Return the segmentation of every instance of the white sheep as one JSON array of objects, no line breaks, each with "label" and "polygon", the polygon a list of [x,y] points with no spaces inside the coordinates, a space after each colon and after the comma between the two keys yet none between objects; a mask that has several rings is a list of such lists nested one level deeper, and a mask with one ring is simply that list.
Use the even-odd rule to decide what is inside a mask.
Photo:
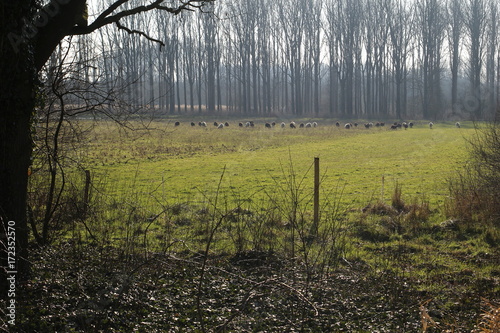
[{"label": "white sheep", "polygon": [[432,123],[434,122],[429,122],[429,128],[432,129],[434,124]]},{"label": "white sheep", "polygon": [[460,122],[456,122],[455,125],[457,128],[461,128],[461,126]]}]

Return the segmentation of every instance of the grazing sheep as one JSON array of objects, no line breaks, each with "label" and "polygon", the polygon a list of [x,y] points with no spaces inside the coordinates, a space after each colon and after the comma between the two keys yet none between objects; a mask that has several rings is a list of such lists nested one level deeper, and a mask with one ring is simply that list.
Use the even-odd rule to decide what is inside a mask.
[{"label": "grazing sheep", "polygon": [[224,125],[225,127],[229,127],[229,123],[227,122],[225,122]]},{"label": "grazing sheep", "polygon": [[460,122],[456,122],[455,125],[457,128],[461,128],[461,126]]},{"label": "grazing sheep", "polygon": [[390,129],[395,130],[399,129],[398,128],[397,124],[392,124],[390,128]]},{"label": "grazing sheep", "polygon": [[335,127],[340,127],[340,123],[337,121],[335,125],[337,126]]},{"label": "grazing sheep", "polygon": [[243,127],[244,126],[242,122],[239,122],[238,126],[241,127]]},{"label": "grazing sheep", "polygon": [[317,122],[313,122],[312,124],[315,129],[318,125],[318,123]]},{"label": "grazing sheep", "polygon": [[271,124],[266,122],[265,125],[266,128],[272,128]]},{"label": "grazing sheep", "polygon": [[289,127],[295,129],[296,127],[296,126],[295,122],[291,122],[289,126],[291,126]]},{"label": "grazing sheep", "polygon": [[253,121],[250,121],[250,127],[254,127],[254,125],[255,125]]},{"label": "grazing sheep", "polygon": [[281,128],[285,128],[286,125],[285,122],[283,122],[280,124]]},{"label": "grazing sheep", "polygon": [[408,129],[408,124],[405,122],[403,122],[402,125],[405,129],[405,130]]},{"label": "grazing sheep", "polygon": [[379,122],[376,122],[375,126],[378,127],[380,127],[381,126]]},{"label": "grazing sheep", "polygon": [[274,127],[276,126],[276,122],[273,121],[271,124],[273,128]]},{"label": "grazing sheep", "polygon": [[381,128],[383,126],[385,126],[385,122],[381,122],[380,124]]},{"label": "grazing sheep", "polygon": [[433,122],[429,122],[429,128],[432,129],[434,125]]},{"label": "grazing sheep", "polygon": [[250,122],[246,122],[245,125],[245,127],[250,127],[251,125],[251,123]]},{"label": "grazing sheep", "polygon": [[216,127],[217,127],[220,125],[216,122],[215,122],[212,124]]},{"label": "grazing sheep", "polygon": [[346,123],[344,126],[345,129],[350,129],[351,128],[351,124],[350,123]]},{"label": "grazing sheep", "polygon": [[408,126],[409,124],[409,128],[413,128],[414,125],[413,122],[409,122]]},{"label": "grazing sheep", "polygon": [[177,126],[175,127],[180,126],[180,122],[178,121],[177,120],[174,124],[174,126]]},{"label": "grazing sheep", "polygon": [[309,122],[305,124],[306,129],[307,128],[311,128],[312,127],[312,123]]},{"label": "grazing sheep", "polygon": [[206,122],[202,121],[204,122],[199,122],[199,126],[203,127],[207,127],[207,126]]},{"label": "grazing sheep", "polygon": [[299,128],[304,128],[305,124],[304,126],[304,123],[300,123]]},{"label": "grazing sheep", "polygon": [[354,127],[357,127],[358,125],[358,123],[356,121],[354,124]]},{"label": "grazing sheep", "polygon": [[369,123],[365,123],[364,126],[366,129],[369,129],[370,127]]},{"label": "grazing sheep", "polygon": [[217,128],[219,129],[223,129],[225,127],[223,123],[219,123],[221,124],[218,124]]},{"label": "grazing sheep", "polygon": [[193,127],[197,125],[193,122],[191,122],[191,126]]}]

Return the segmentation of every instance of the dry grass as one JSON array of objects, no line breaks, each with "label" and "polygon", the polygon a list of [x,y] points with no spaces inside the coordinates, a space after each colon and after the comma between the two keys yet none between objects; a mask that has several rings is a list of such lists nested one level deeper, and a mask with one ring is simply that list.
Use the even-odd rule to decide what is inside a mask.
[{"label": "dry grass", "polygon": [[486,308],[481,316],[480,332],[485,333],[496,333],[500,332],[500,305],[492,303],[485,299],[483,299],[484,307]]}]

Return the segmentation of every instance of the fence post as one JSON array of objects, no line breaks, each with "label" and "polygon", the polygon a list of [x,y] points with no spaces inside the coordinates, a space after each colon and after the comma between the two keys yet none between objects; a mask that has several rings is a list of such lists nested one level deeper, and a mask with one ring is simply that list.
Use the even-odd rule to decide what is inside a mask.
[{"label": "fence post", "polygon": [[314,207],[313,228],[313,233],[315,237],[317,233],[318,232],[319,220],[319,198],[320,176],[320,170],[319,157],[315,157],[314,160]]},{"label": "fence post", "polygon": [[91,181],[91,177],[90,170],[85,170],[85,184],[83,202],[83,214],[84,218],[86,217],[88,208],[89,200],[89,196]]}]

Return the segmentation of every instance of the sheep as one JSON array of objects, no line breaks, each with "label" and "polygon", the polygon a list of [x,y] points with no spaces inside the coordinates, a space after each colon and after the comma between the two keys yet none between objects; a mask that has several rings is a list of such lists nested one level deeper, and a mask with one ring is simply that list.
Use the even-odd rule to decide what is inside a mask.
[{"label": "sheep", "polygon": [[354,127],[357,127],[358,125],[358,123],[356,121],[354,124]]},{"label": "sheep", "polygon": [[244,126],[242,122],[239,122],[238,126],[241,127],[243,127]]},{"label": "sheep", "polygon": [[366,129],[369,129],[370,127],[369,123],[365,123],[364,126]]},{"label": "sheep", "polygon": [[390,129],[395,130],[399,129],[398,128],[397,124],[392,124],[390,128]]},{"label": "sheep", "polygon": [[220,126],[219,125],[216,121],[212,124],[216,127]]},{"label": "sheep", "polygon": [[177,126],[175,127],[180,126],[180,122],[178,121],[177,120],[174,124],[174,126]]},{"label": "sheep", "polygon": [[432,123],[434,122],[429,122],[429,128],[432,129],[434,124]]},{"label": "sheep", "polygon": [[403,122],[402,125],[405,129],[405,130],[408,129],[408,124],[405,122]]},{"label": "sheep", "polygon": [[381,127],[385,126],[385,122],[381,122],[380,125]]},{"label": "sheep", "polygon": [[197,125],[193,122],[191,122],[191,126],[193,127]]},{"label": "sheep", "polygon": [[345,129],[350,129],[351,128],[351,124],[350,123],[346,123],[344,126]]},{"label": "sheep", "polygon": [[225,127],[229,127],[229,123],[227,122],[225,122],[224,125]]},{"label": "sheep", "polygon": [[218,124],[217,128],[219,129],[223,129],[225,127],[223,123],[219,123],[221,124]]},{"label": "sheep", "polygon": [[251,126],[250,122],[246,122],[245,125],[245,127],[250,127]]},{"label": "sheep", "polygon": [[292,121],[289,126],[291,127],[289,128],[295,129],[296,127],[296,126],[295,122]]},{"label": "sheep", "polygon": [[337,121],[335,125],[337,126],[335,127],[340,127],[340,123]]},{"label": "sheep", "polygon": [[274,127],[276,126],[276,122],[273,121],[271,124],[273,128]]},{"label": "sheep", "polygon": [[461,126],[460,122],[456,122],[455,125],[457,128],[461,128]]},{"label": "sheep", "polygon": [[280,124],[281,128],[285,128],[286,125],[285,122],[283,122]]},{"label": "sheep", "polygon": [[304,128],[305,127],[304,123],[300,123],[299,128]]},{"label": "sheep", "polygon": [[309,122],[305,124],[306,129],[307,128],[311,128],[312,127],[312,123]]},{"label": "sheep", "polygon": [[265,125],[266,128],[271,128],[272,127],[270,123],[266,122]]},{"label": "sheep", "polygon": [[318,123],[317,122],[313,122],[312,124],[315,129],[318,125]]},{"label": "sheep", "polygon": [[409,128],[413,128],[414,125],[413,122],[409,122],[408,126],[409,124]]},{"label": "sheep", "polygon": [[207,127],[207,126],[206,122],[202,121],[203,122],[199,122],[199,126],[202,127]]}]

